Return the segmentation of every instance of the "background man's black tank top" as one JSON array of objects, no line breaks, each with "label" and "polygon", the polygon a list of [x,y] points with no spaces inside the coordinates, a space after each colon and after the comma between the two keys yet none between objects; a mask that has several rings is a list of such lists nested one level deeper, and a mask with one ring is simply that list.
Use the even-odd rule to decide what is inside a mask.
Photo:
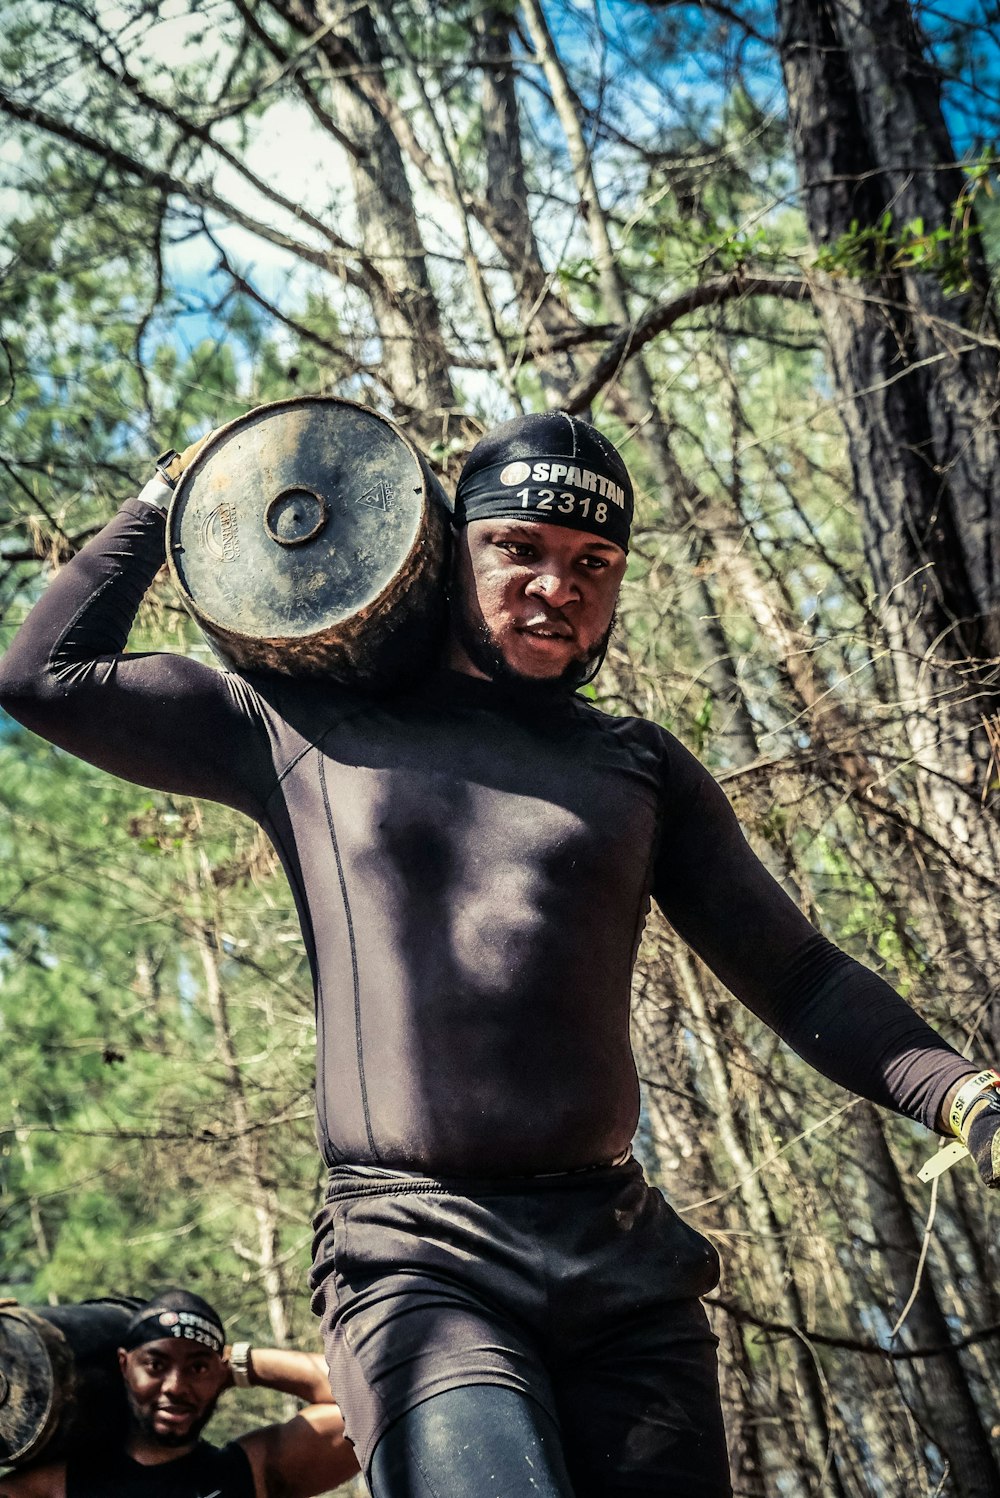
[{"label": "background man's black tank top", "polygon": [[220,1448],[201,1441],[191,1452],[161,1465],[149,1466],[138,1463],[121,1450],[71,1462],[66,1467],[66,1498],[255,1498],[255,1485],[249,1457],[236,1441]]}]

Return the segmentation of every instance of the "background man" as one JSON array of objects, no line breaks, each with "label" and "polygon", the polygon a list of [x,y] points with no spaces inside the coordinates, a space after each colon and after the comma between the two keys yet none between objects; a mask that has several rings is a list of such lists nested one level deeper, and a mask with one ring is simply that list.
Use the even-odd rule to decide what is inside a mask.
[{"label": "background man", "polygon": [[326,1204],[317,1219],[312,1283],[334,1384],[375,1497],[508,1498],[725,1497],[729,1484],[713,1339],[699,1298],[719,1279],[713,1247],[678,1219],[629,1155],[640,1099],[629,1039],[630,974],[650,897],[726,985],[827,1076],[928,1126],[963,1131],[989,1185],[1000,1176],[998,1093],[882,981],[820,936],[754,857],[717,783],[668,732],[644,720],[607,717],[573,691],[602,661],[626,562],[633,489],[620,454],[590,425],[557,412],[507,422],[475,447],[458,483],[450,635],[441,671],[383,698],[332,682],[223,674],[181,657],[123,655],[131,620],[164,555],[163,485],[155,481],[60,573],[21,629],[0,670],[0,700],[19,720],[94,763],[151,786],[213,797],[244,810],[269,830],[295,894],[318,993],[318,1125],[330,1177]]},{"label": "background man", "polygon": [[[17,1474],[0,1475],[0,1498],[311,1498],[345,1482],[359,1470],[320,1356],[292,1350],[225,1346],[222,1322],[213,1308],[196,1293],[171,1288],[154,1296],[132,1314],[118,1355],[129,1412],[124,1443],[118,1450],[106,1443],[85,1455]],[[224,1390],[250,1385],[275,1389],[304,1401],[304,1406],[291,1420],[254,1430],[219,1449],[200,1438]]]}]

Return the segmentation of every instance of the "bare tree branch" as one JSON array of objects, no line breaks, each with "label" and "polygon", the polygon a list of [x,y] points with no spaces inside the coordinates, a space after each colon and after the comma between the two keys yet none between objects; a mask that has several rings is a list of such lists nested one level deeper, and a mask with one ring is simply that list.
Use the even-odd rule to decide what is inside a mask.
[{"label": "bare tree branch", "polygon": [[634,324],[618,333],[585,377],[581,379],[570,393],[566,405],[568,412],[584,411],[599,391],[615,378],[626,363],[637,354],[653,339],[693,311],[749,296],[776,296],[798,301],[809,298],[809,285],[803,278],[795,276],[759,276],[737,271],[727,276],[706,282],[650,309]]}]

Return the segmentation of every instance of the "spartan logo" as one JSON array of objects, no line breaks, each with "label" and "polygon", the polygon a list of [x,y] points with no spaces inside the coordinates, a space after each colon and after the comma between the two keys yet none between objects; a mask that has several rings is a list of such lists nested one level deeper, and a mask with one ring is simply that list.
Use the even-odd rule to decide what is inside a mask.
[{"label": "spartan logo", "polygon": [[239,532],[238,521],[234,506],[229,501],[224,501],[208,514],[202,524],[201,531],[203,545],[210,555],[220,562],[232,562],[238,560],[240,553]]},{"label": "spartan logo", "polygon": [[500,471],[499,481],[506,486],[514,486],[530,482],[534,485],[560,485],[594,494],[605,500],[609,500],[621,509],[625,508],[625,490],[604,474],[599,472],[578,466],[570,460],[539,459],[530,464],[520,460],[509,463]]}]

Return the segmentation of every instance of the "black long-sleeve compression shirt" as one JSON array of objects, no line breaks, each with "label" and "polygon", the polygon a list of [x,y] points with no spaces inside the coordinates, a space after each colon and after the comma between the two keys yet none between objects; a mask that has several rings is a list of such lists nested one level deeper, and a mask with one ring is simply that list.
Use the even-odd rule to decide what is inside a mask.
[{"label": "black long-sleeve compression shirt", "polygon": [[296,900],[315,985],[318,1029],[318,1128],[325,1159],[475,1176],[543,1172],[614,1160],[627,1149],[638,1120],[639,1090],[629,1037],[630,977],[651,894],[675,928],[732,991],[817,1069],[856,1092],[934,1127],[945,1093],[971,1069],[885,982],[820,936],[756,859],[716,781],[668,732],[642,719],[608,717],[577,696],[556,697],[544,708],[510,688],[447,670],[394,696],[372,697],[332,682],[224,672],[177,655],[122,653],[140,600],[164,559],[164,516],[141,502],[132,502],[55,577],[0,663],[0,703],[19,721],[86,760],[145,786],[213,798],[255,817],[273,839]]}]

